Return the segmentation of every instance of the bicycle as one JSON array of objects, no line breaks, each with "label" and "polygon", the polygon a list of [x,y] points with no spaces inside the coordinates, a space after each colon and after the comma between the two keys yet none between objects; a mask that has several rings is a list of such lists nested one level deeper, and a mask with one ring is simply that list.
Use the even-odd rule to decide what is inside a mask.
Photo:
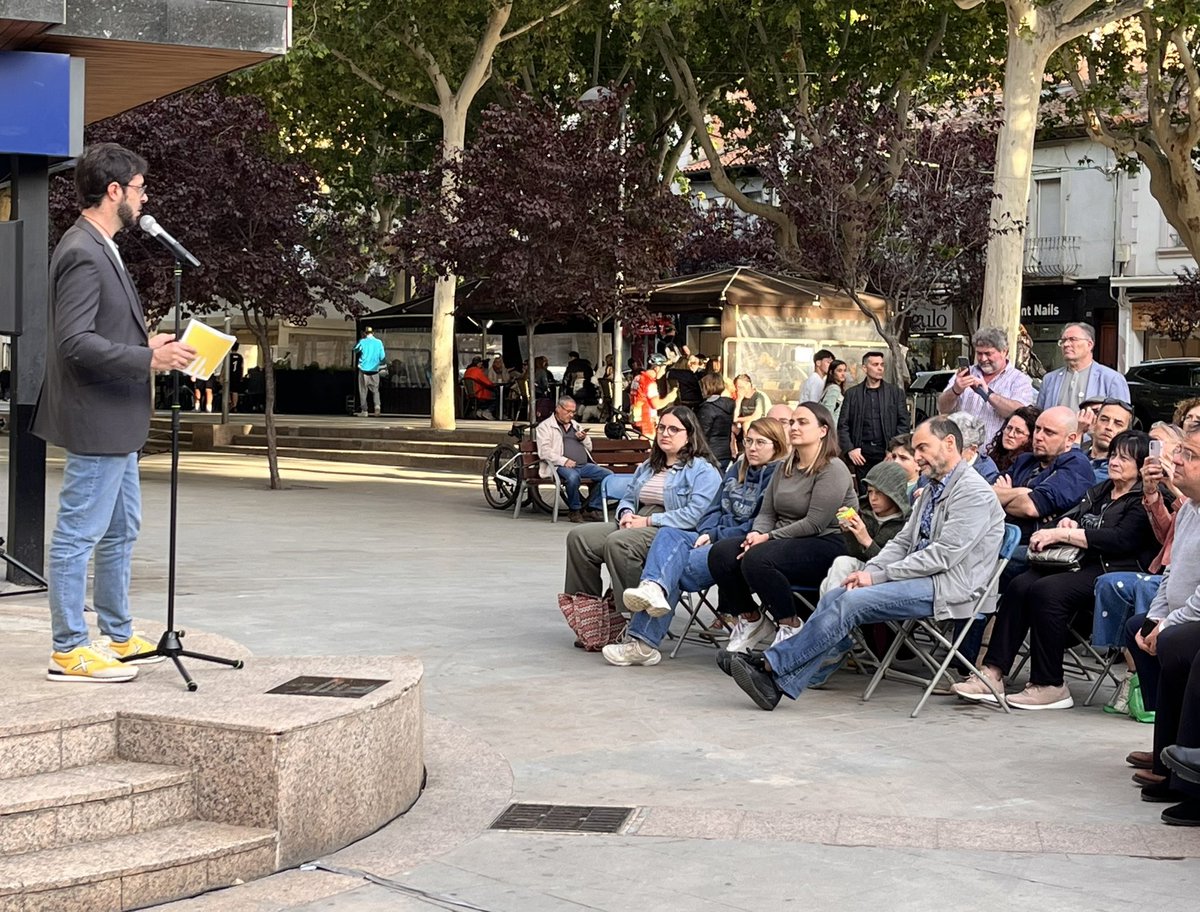
[{"label": "bicycle", "polygon": [[[532,430],[533,425],[514,423],[508,434],[517,441],[517,446],[507,443],[498,444],[486,459],[482,474],[484,496],[490,506],[498,510],[511,509],[515,502],[524,466],[519,445]],[[536,510],[549,514],[553,508],[541,495],[540,485],[530,484],[526,486],[529,502]]]}]

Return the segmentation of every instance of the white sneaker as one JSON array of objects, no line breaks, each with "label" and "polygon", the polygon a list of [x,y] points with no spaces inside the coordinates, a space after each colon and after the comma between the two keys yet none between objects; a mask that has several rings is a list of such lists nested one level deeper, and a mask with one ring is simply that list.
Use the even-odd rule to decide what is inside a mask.
[{"label": "white sneaker", "polygon": [[780,625],[777,630],[774,638],[771,644],[771,648],[792,637],[799,633],[802,628],[802,625],[793,627],[785,625]]},{"label": "white sneaker", "polygon": [[661,654],[658,650],[639,640],[631,637],[627,642],[623,643],[604,646],[602,652],[604,659],[610,664],[616,666],[626,666],[639,665],[650,666],[658,664],[661,660]]},{"label": "white sneaker", "polygon": [[739,616],[730,634],[729,640],[725,650],[732,653],[745,653],[770,631],[772,624],[764,613],[757,621],[749,621]]},{"label": "white sneaker", "polygon": [[657,618],[669,614],[671,610],[662,589],[658,584],[651,581],[644,581],[635,588],[624,590],[623,599],[626,608],[635,613],[644,611],[651,617]]}]

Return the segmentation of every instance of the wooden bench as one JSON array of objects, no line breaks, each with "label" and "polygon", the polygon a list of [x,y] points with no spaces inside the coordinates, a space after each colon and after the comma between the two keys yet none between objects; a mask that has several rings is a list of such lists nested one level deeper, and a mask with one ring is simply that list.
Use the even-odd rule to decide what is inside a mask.
[{"label": "wooden bench", "polygon": [[[649,456],[650,440],[642,438],[613,440],[606,437],[593,437],[592,458],[594,463],[619,475],[631,475]],[[521,480],[517,494],[514,518],[519,515],[526,489],[531,487],[535,490],[542,485],[553,486],[554,494],[551,509],[552,521],[557,522],[559,508],[562,501],[562,481],[555,471],[549,479],[539,475],[539,462],[535,441],[523,440],[520,444],[522,467]]]}]

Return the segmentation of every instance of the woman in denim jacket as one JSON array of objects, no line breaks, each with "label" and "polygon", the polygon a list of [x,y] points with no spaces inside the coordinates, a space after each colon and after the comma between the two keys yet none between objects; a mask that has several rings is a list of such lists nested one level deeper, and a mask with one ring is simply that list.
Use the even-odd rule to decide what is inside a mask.
[{"label": "woman in denim jacket", "polygon": [[713,543],[727,538],[744,536],[749,530],[761,504],[767,485],[778,463],[789,451],[786,428],[776,419],[765,417],[752,422],[744,436],[745,453],[726,470],[721,488],[694,530],[662,528],[649,549],[639,586],[624,590],[624,605],[633,613],[626,642],[603,647],[603,656],[611,665],[655,665],[662,659],[657,647],[668,631],[682,591],[699,592],[714,584],[707,563],[707,554]]},{"label": "woman in denim jacket", "polygon": [[622,604],[624,588],[637,585],[645,559],[656,534],[663,528],[694,530],[719,490],[721,477],[692,409],[674,405],[660,413],[649,459],[637,468],[625,496],[618,505],[616,524],[593,523],[574,528],[567,536],[565,593],[598,596],[602,594],[601,566],[607,566],[616,604]]}]

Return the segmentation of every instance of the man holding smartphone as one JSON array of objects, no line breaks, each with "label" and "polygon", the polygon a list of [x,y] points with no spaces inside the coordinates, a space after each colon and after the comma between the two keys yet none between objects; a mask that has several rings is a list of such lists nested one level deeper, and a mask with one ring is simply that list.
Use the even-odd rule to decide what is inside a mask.
[{"label": "man holding smartphone", "polygon": [[1008,360],[1009,346],[1007,334],[1002,328],[983,327],[974,334],[972,343],[977,363],[968,367],[961,358],[958,370],[938,400],[938,412],[945,416],[957,411],[964,411],[981,419],[985,426],[985,441],[990,442],[1017,408],[1033,404],[1036,396],[1030,377],[1018,369]]}]

